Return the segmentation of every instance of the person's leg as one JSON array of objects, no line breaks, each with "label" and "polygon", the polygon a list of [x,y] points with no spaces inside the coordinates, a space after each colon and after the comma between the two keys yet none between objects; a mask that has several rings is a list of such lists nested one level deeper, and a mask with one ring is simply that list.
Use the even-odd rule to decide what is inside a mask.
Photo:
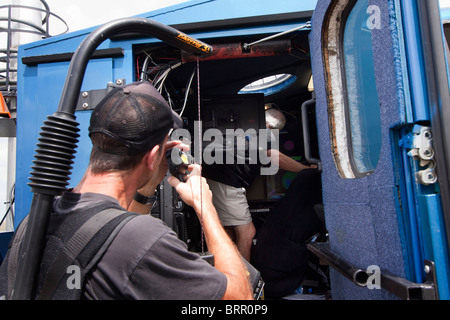
[{"label": "person's leg", "polygon": [[231,239],[235,242],[238,249],[242,256],[249,262],[252,243],[256,230],[253,224],[246,196],[246,192],[244,188],[238,188],[226,185],[213,180],[207,180],[213,195],[213,202],[221,222]]},{"label": "person's leg", "polygon": [[236,237],[236,245],[243,258],[250,262],[250,256],[251,252],[252,242],[256,232],[253,222],[244,225],[234,226],[234,229]]},{"label": "person's leg", "polygon": [[236,243],[236,237],[235,228],[232,226],[224,226],[224,228],[231,240]]}]

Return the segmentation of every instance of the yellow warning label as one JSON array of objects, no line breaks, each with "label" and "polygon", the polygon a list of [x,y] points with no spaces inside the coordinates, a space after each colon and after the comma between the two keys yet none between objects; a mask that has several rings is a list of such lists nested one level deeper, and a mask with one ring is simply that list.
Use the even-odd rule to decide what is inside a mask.
[{"label": "yellow warning label", "polygon": [[187,156],[184,154],[182,154],[181,157],[183,163],[185,164],[189,164],[189,162]]},{"label": "yellow warning label", "polygon": [[179,33],[176,38],[192,46],[201,50],[206,53],[210,53],[212,48],[197,40],[185,34],[181,33]]}]

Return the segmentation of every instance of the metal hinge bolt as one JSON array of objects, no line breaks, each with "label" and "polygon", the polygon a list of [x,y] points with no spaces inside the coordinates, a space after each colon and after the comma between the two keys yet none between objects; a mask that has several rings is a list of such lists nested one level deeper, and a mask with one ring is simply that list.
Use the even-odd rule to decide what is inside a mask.
[{"label": "metal hinge bolt", "polygon": [[432,133],[430,127],[415,125],[411,133],[404,137],[400,142],[400,146],[411,149],[407,154],[417,161],[422,169],[416,173],[417,182],[424,185],[430,185],[436,183],[438,178],[436,172],[436,165],[434,159],[435,152],[432,146]]}]

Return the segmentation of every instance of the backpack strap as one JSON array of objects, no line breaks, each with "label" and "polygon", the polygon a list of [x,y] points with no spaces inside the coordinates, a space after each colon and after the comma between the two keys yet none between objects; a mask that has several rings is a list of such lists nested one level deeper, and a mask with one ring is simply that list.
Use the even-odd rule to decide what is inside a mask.
[{"label": "backpack strap", "polygon": [[[60,283],[61,279],[65,276],[67,269],[73,262],[99,230],[100,230],[109,222],[128,211],[126,211],[115,208],[109,208],[95,214],[84,223],[71,237],[62,250],[60,250],[43,281],[43,284],[37,298],[38,300],[45,299],[52,299],[52,298]],[[104,252],[112,241],[123,225],[137,215],[134,214],[128,214],[124,218],[114,230],[114,231],[108,238],[95,256],[95,259],[89,263],[90,268],[94,265]]]},{"label": "backpack strap", "polygon": [[19,254],[20,245],[22,241],[26,228],[29,216],[27,215],[22,221],[18,227],[16,231],[10,247],[7,269],[8,276],[7,277],[7,298],[11,299],[13,292],[14,286],[15,276],[17,269]]}]

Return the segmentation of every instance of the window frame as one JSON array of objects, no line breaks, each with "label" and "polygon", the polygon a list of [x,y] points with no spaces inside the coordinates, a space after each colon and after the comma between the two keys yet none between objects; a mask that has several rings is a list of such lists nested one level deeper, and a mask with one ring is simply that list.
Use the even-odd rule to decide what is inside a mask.
[{"label": "window frame", "polygon": [[322,55],[324,66],[326,90],[328,106],[328,113],[332,153],[336,168],[340,176],[345,179],[353,179],[365,177],[373,173],[375,169],[364,172],[359,170],[354,157],[350,111],[348,96],[346,65],[344,50],[344,39],[345,31],[348,19],[358,0],[335,0],[330,5],[326,14],[322,29],[321,39],[322,43]]},{"label": "window frame", "polygon": [[[283,91],[287,89],[293,85],[297,80],[297,76],[293,74],[287,73],[274,73],[276,74],[267,75],[256,80],[248,84],[239,90],[237,94],[246,94],[263,93],[266,97]],[[258,81],[261,81],[267,78],[275,77],[280,75],[280,79],[271,80],[268,84],[260,85],[259,89],[258,87],[250,89],[245,89],[249,86],[253,84]]]}]

